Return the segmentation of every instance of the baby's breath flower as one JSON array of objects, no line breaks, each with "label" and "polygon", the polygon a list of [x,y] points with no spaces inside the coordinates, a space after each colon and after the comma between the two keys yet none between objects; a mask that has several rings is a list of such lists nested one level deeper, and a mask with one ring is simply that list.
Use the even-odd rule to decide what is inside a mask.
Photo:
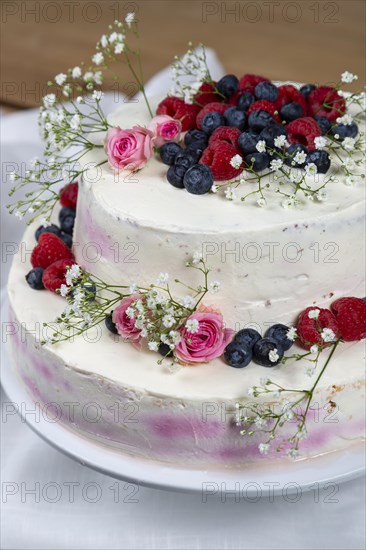
[{"label": "baby's breath flower", "polygon": [[193,297],[188,295],[182,299],[182,305],[186,308],[191,309],[194,307],[195,303],[195,301]]},{"label": "baby's breath flower", "polygon": [[321,136],[317,137],[315,137],[314,140],[315,148],[318,150],[322,150],[327,144],[327,140],[325,137]]},{"label": "baby's breath flower", "polygon": [[273,159],[270,163],[270,169],[276,171],[281,169],[283,165],[283,160],[281,159]]},{"label": "baby's breath flower", "polygon": [[75,66],[72,70],[72,78],[76,79],[81,77],[82,76],[82,72],[80,67],[79,66]]},{"label": "baby's breath flower", "polygon": [[281,148],[282,147],[286,144],[286,136],[284,135],[280,135],[282,136],[279,136],[274,139],[274,143],[275,147]]},{"label": "baby's breath flower", "polygon": [[192,333],[192,334],[197,332],[199,329],[199,323],[197,319],[188,319],[185,324],[185,329],[186,327],[187,332]]},{"label": "baby's breath flower", "polygon": [[298,457],[299,456],[299,452],[298,449],[294,448],[291,448],[287,450],[287,454],[289,457],[294,459]]},{"label": "baby's breath flower", "polygon": [[324,188],[322,189],[320,189],[316,195],[318,201],[326,201],[328,198],[328,193],[326,189]]},{"label": "baby's breath flower", "polygon": [[43,103],[46,108],[51,108],[55,104],[56,98],[55,94],[54,93],[50,93],[43,97]]},{"label": "baby's breath flower", "polygon": [[137,292],[138,288],[137,284],[136,283],[132,283],[129,288],[130,295],[131,294],[135,294]]},{"label": "baby's breath flower", "polygon": [[308,317],[311,319],[318,319],[320,312],[320,310],[318,309],[313,309],[308,312]]},{"label": "baby's breath flower", "polygon": [[243,161],[242,157],[238,154],[237,154],[231,158],[230,163],[230,164],[233,168],[238,169],[241,167]]},{"label": "baby's breath flower", "polygon": [[350,137],[346,137],[343,141],[343,146],[347,151],[351,151],[354,149],[355,143],[355,139]]},{"label": "baby's breath flower", "polygon": [[81,272],[80,266],[76,264],[74,264],[69,268],[68,267],[67,272],[65,277],[67,286],[71,286],[73,284],[73,280],[77,279],[80,276]]},{"label": "baby's breath flower", "polygon": [[262,208],[266,206],[266,202],[265,198],[261,197],[257,199],[257,205]]},{"label": "baby's breath flower", "polygon": [[156,352],[158,351],[159,346],[158,342],[154,341],[150,341],[149,343],[148,341],[148,346],[149,350]]},{"label": "baby's breath flower", "polygon": [[256,150],[261,153],[266,151],[266,142],[263,140],[259,140],[256,145]]},{"label": "baby's breath flower", "polygon": [[342,116],[337,118],[336,121],[338,124],[351,125],[353,122],[353,118],[348,114],[346,114]]},{"label": "baby's breath flower", "polygon": [[217,293],[220,289],[221,284],[220,283],[219,281],[214,281],[209,284],[209,291],[213,294]]},{"label": "baby's breath flower", "polygon": [[351,83],[359,78],[358,77],[358,76],[348,71],[346,71],[341,74],[341,81],[344,83]]},{"label": "baby's breath flower", "polygon": [[132,23],[136,22],[135,21],[135,13],[131,12],[126,15],[125,22],[129,28],[131,27]]},{"label": "baby's breath flower", "polygon": [[66,80],[67,79],[67,75],[63,73],[59,73],[59,74],[55,76],[55,81],[57,85],[62,86]]},{"label": "baby's breath flower", "polygon": [[315,176],[317,173],[317,167],[314,163],[310,163],[305,166],[305,171],[308,176]]},{"label": "baby's breath flower", "polygon": [[270,350],[269,355],[269,360],[274,363],[279,360],[279,356],[277,348],[272,349],[274,350]]},{"label": "baby's breath flower", "polygon": [[158,276],[157,280],[156,281],[157,286],[162,286],[167,285],[167,284],[169,280],[169,274],[167,273],[161,272]]},{"label": "baby's breath flower", "polygon": [[116,44],[114,49],[114,53],[117,55],[121,54],[124,50],[125,46],[123,42],[120,42]]},{"label": "baby's breath flower", "polygon": [[319,349],[318,345],[315,344],[311,346],[309,351],[310,351],[311,354],[317,354],[319,350]]},{"label": "baby's breath flower", "polygon": [[321,336],[324,342],[331,342],[335,340],[335,334],[332,329],[328,328],[324,328],[322,332],[321,331]]},{"label": "baby's breath flower", "polygon": [[294,159],[295,163],[300,164],[304,164],[306,160],[306,153],[303,151],[298,151],[294,157]]},{"label": "baby's breath flower", "polygon": [[96,100],[96,101],[100,101],[103,98],[104,94],[101,90],[94,90],[92,96],[92,98]]},{"label": "baby's breath flower", "polygon": [[92,57],[92,61],[97,65],[101,65],[104,61],[104,57],[102,53],[100,52],[96,52]]},{"label": "baby's breath flower", "polygon": [[258,446],[259,452],[264,455],[268,454],[270,450],[270,444],[266,443],[260,443]]},{"label": "baby's breath flower", "polygon": [[231,201],[235,200],[236,196],[236,189],[233,188],[229,188],[224,191],[226,198],[227,199]]},{"label": "baby's breath flower", "polygon": [[60,294],[62,297],[66,297],[69,291],[69,287],[67,285],[63,284],[60,287]]},{"label": "baby's breath flower", "polygon": [[355,176],[347,176],[345,180],[345,185],[352,187],[360,183],[360,178],[359,178]]},{"label": "baby's breath flower", "polygon": [[170,328],[175,324],[175,320],[173,316],[174,315],[168,314],[164,316],[162,320],[163,324],[166,328]]},{"label": "baby's breath flower", "polygon": [[292,341],[294,341],[297,337],[297,329],[294,327],[290,327],[287,332],[287,338]]}]

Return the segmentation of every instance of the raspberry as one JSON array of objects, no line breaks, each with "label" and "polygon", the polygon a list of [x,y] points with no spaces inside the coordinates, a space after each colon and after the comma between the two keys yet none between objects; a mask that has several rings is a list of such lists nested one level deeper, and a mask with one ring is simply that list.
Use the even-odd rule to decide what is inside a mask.
[{"label": "raspberry", "polygon": [[[323,329],[328,328],[332,330],[336,339],[339,335],[339,329],[337,320],[331,311],[317,307],[307,307],[299,316],[297,326],[297,332],[300,342],[305,349],[310,349],[312,345],[317,344],[325,347],[328,343],[324,341],[321,335]],[[309,312],[315,310],[319,311],[319,316],[315,319],[309,317]]]},{"label": "raspberry", "polygon": [[197,105],[186,104],[183,100],[177,97],[171,96],[164,99],[158,106],[156,111],[157,115],[161,115],[165,114],[170,116],[176,120],[180,120],[182,124],[182,131],[186,131],[192,128],[196,128],[196,116],[200,109],[201,108]]},{"label": "raspberry", "polygon": [[215,82],[203,82],[198,91],[194,99],[194,103],[202,107],[209,103],[215,102],[219,102],[221,100],[219,95],[215,91]]},{"label": "raspberry", "polygon": [[196,120],[197,127],[200,129],[202,128],[202,122],[205,115],[211,112],[217,112],[223,115],[229,105],[221,103],[217,102],[208,103],[201,109],[197,115]]},{"label": "raspberry", "polygon": [[53,292],[60,288],[62,284],[66,284],[66,279],[67,267],[71,267],[73,261],[69,259],[60,259],[48,266],[43,272],[42,281],[45,288]]},{"label": "raspberry", "polygon": [[240,78],[239,83],[239,90],[244,91],[249,91],[249,92],[253,93],[255,88],[258,83],[270,80],[266,78],[261,76],[250,74],[245,74]]},{"label": "raspberry", "polygon": [[338,93],[334,88],[327,86],[320,86],[311,92],[308,97],[308,114],[312,116],[322,116],[326,118],[330,121],[334,121],[345,113],[346,109],[346,101]]},{"label": "raspberry", "polygon": [[78,194],[78,182],[72,182],[74,183],[70,183],[61,189],[60,194],[60,202],[62,206],[71,208],[76,209],[77,200]]},{"label": "raspberry", "polygon": [[299,118],[291,122],[286,126],[287,132],[287,139],[290,144],[299,144],[303,145],[307,148],[308,152],[315,150],[315,146],[314,141],[315,137],[319,137],[321,135],[321,131],[318,125],[314,119],[310,117],[302,117],[304,118]]},{"label": "raspberry", "polygon": [[232,179],[238,176],[243,170],[243,168],[237,169],[230,165],[230,161],[234,156],[238,154],[238,150],[227,142],[216,142],[213,146],[205,149],[199,162],[210,167],[214,180],[223,181]]},{"label": "raspberry", "polygon": [[252,112],[260,110],[263,110],[267,112],[278,122],[280,122],[280,118],[279,117],[277,108],[275,103],[265,100],[260,100],[253,102],[249,107],[247,112],[247,116],[249,116]]},{"label": "raspberry", "polygon": [[353,297],[345,297],[337,300],[331,304],[331,309],[337,319],[342,339],[345,341],[357,341],[366,338],[366,301],[362,299]]},{"label": "raspberry", "polygon": [[228,98],[228,105],[232,106],[235,105],[235,107],[238,103],[238,101],[243,92],[242,90],[237,90],[233,95]]},{"label": "raspberry", "polygon": [[304,97],[296,87],[292,85],[283,85],[278,87],[279,96],[276,101],[276,105],[278,112],[285,105],[294,102],[298,104],[302,107],[304,115],[305,117],[307,110],[306,101]]},{"label": "raspberry", "polygon": [[216,129],[215,129],[210,138],[208,144],[211,148],[215,143],[222,142],[229,143],[238,150],[238,139],[241,133],[239,129],[232,127],[226,126],[222,126]]},{"label": "raspberry", "polygon": [[38,243],[33,250],[31,256],[31,264],[33,268],[37,267],[46,268],[57,260],[64,259],[74,260],[74,255],[68,246],[57,236],[51,233],[43,233],[39,238]]}]

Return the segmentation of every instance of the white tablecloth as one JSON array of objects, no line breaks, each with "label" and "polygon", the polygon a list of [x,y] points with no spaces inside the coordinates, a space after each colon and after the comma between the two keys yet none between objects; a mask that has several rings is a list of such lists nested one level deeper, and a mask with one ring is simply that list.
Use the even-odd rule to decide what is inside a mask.
[{"label": "white tablecloth", "polygon": [[[330,491],[320,487],[319,494],[313,491],[304,494],[294,503],[283,497],[263,498],[257,502],[229,499],[223,502],[217,497],[209,497],[204,503],[200,495],[182,494],[138,487],[113,479],[82,466],[52,448],[37,436],[16,416],[2,414],[1,447],[2,514],[1,547],[5,549],[139,549],[351,549],[362,549],[365,544],[365,482],[362,478],[339,485],[338,492],[331,497]],[[8,202],[4,171],[11,172],[10,163],[20,163],[40,153],[35,110],[3,116],[1,138],[3,171],[2,192],[2,240],[6,243],[19,242],[24,226],[5,212],[4,205]],[[164,93],[168,86],[167,74],[164,70],[147,85],[149,95]],[[214,53],[209,51],[209,61],[214,77],[219,77],[223,70]],[[2,262],[3,285],[9,268],[9,262]],[[106,97],[106,110],[116,107],[112,100]],[[5,409],[3,401],[9,401],[2,392],[2,413]]]}]

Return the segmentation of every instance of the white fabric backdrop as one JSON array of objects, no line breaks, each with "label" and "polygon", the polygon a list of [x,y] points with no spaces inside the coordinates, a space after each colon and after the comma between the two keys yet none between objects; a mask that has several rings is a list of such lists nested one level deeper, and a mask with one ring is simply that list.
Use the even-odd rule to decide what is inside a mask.
[{"label": "white fabric backdrop", "polygon": [[[337,493],[330,497],[330,490],[320,487],[319,496],[313,491],[303,494],[295,503],[281,496],[271,500],[265,497],[256,503],[243,499],[238,502],[229,498],[224,502],[218,497],[209,497],[204,503],[200,495],[182,494],[138,487],[118,481],[82,466],[52,448],[32,432],[18,417],[4,414],[7,397],[2,393],[1,467],[2,497],[1,501],[2,513],[1,547],[5,549],[86,549],[90,550],[103,549],[175,549],[360,549],[365,547],[365,480],[361,478],[340,485]],[[20,241],[24,225],[8,215],[4,206],[8,202],[5,178],[11,162],[20,163],[41,153],[37,127],[37,110],[31,110],[4,116],[2,121],[1,142],[3,171],[1,208],[2,212],[2,240],[4,244]],[[146,87],[150,96],[162,93],[169,87],[167,70],[154,77]],[[223,74],[223,69],[214,52],[208,51],[208,58],[215,79]],[[105,101],[105,111],[116,108],[112,97],[108,96]],[[3,286],[9,269],[9,262],[2,261]]]}]

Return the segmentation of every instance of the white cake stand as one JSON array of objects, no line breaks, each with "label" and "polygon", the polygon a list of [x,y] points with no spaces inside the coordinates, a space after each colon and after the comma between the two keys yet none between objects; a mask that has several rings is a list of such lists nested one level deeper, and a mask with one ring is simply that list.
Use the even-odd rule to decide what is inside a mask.
[{"label": "white cake stand", "polygon": [[[124,454],[91,441],[70,430],[59,423],[51,423],[41,417],[36,420],[34,415],[27,415],[24,419],[39,436],[56,448],[80,463],[112,477],[140,485],[168,490],[190,492],[200,492],[203,498],[216,494],[221,496],[239,498],[256,499],[262,496],[289,495],[299,495],[303,492],[325,490],[329,496],[336,490],[336,484],[361,476],[365,471],[365,449],[363,445],[354,445],[345,450],[310,459],[294,461],[290,459],[278,462],[255,464],[240,468],[210,468],[206,470],[167,464]],[[3,353],[1,382],[10,402],[23,404],[22,410],[29,410],[35,407],[33,402],[18,378],[7,355]]]}]

